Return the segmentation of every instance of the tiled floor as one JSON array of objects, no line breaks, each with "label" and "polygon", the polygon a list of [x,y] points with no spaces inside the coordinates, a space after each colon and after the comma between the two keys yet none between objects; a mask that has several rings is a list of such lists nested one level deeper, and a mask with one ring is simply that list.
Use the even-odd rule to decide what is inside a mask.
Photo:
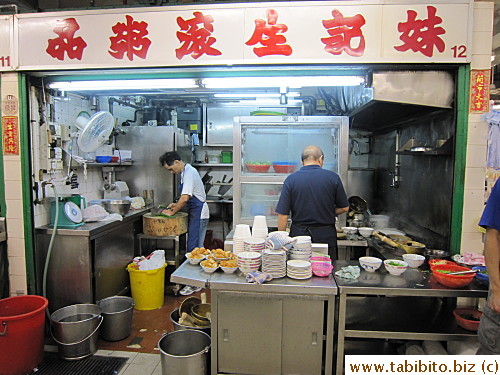
[{"label": "tiled floor", "polygon": [[[144,311],[134,310],[133,315],[132,329],[130,336],[123,340],[115,342],[110,342],[99,339],[98,344],[98,350],[96,355],[125,356],[129,358],[126,364],[118,375],[161,375],[160,354],[157,345],[163,334],[174,331],[173,325],[170,320],[170,314],[175,308],[179,307],[185,296],[174,296],[172,292],[165,294],[165,302],[163,307],[155,310]],[[57,347],[51,338],[47,338],[45,349],[47,351],[57,351]],[[209,290],[205,289],[200,292],[195,293],[192,295],[200,297],[202,292],[206,292],[208,301],[210,301],[210,295]]]}]

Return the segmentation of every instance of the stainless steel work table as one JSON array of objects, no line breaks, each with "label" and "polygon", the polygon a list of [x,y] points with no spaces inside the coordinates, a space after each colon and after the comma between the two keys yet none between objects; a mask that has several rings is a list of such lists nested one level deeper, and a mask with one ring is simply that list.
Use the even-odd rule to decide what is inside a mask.
[{"label": "stainless steel work table", "polygon": [[[463,289],[454,289],[445,287],[437,283],[429,270],[408,268],[401,276],[390,275],[383,266],[373,273],[362,270],[359,278],[355,280],[346,279],[335,276],[335,280],[339,288],[338,301],[338,333],[336,374],[342,374],[344,354],[346,350],[346,338],[355,339],[365,338],[365,342],[358,342],[350,351],[347,347],[348,354],[392,354],[390,346],[379,344],[371,347],[370,341],[378,341],[373,339],[434,340],[463,340],[476,336],[475,332],[465,330],[457,326],[452,312],[456,304],[456,297],[487,298],[487,289],[479,284],[476,280]],[[336,261],[334,272],[348,265],[359,265],[359,261]]]},{"label": "stainless steel work table", "polygon": [[[50,301],[49,306],[50,312],[74,303],[94,303],[98,300],[114,295],[127,293],[129,286],[129,277],[126,267],[136,254],[136,234],[142,232],[142,217],[150,208],[131,210],[124,216],[122,221],[111,221],[86,223],[78,227],[64,228],[57,228],[57,233],[54,239],[48,270],[47,283],[47,297]],[[42,292],[42,278],[50,241],[54,228],[48,225],[36,228],[36,246],[35,251],[37,275],[36,279],[37,289]]]},{"label": "stainless steel work table", "polygon": [[335,297],[338,292],[333,276],[323,278],[315,277],[305,280],[296,280],[285,277],[261,284],[246,283],[245,275],[238,271],[233,274],[226,274],[219,270],[212,274],[205,273],[200,266],[190,265],[186,260],[171,276],[171,282],[210,288],[212,308],[212,354],[211,371],[213,375],[222,373],[261,374],[291,374],[295,373],[322,374],[331,374],[333,366]]}]

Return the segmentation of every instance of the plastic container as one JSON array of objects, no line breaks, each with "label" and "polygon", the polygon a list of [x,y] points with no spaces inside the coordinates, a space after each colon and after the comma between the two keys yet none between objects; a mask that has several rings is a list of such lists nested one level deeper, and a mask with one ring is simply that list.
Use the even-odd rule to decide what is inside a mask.
[{"label": "plastic container", "polygon": [[165,271],[166,263],[160,268],[152,270],[145,270],[143,271],[135,268],[133,262],[126,267],[130,277],[131,293],[135,303],[135,309],[140,310],[152,310],[162,307],[164,303],[164,289]]},{"label": "plastic container", "polygon": [[162,375],[178,375],[182,374],[199,375],[208,375],[210,370],[209,361],[209,355],[211,343],[210,336],[205,332],[198,330],[181,330],[171,332],[167,334],[159,340],[158,345],[161,355],[161,361]]},{"label": "plastic container", "polygon": [[[466,308],[458,308],[453,311],[453,313],[456,319],[457,324],[461,327],[467,330],[472,331],[477,331],[479,327],[480,319],[482,315],[482,312],[474,308],[470,308],[464,307]],[[475,320],[471,320],[466,318],[466,316],[472,316]]]},{"label": "plastic container", "polygon": [[475,276],[479,283],[486,286],[489,286],[489,275],[484,273],[481,273],[482,270],[482,272],[486,271],[486,267],[484,266],[476,266],[472,267],[472,270],[478,270],[481,272],[477,272]]},{"label": "plastic container", "polygon": [[57,343],[60,357],[67,360],[78,360],[97,353],[97,340],[99,335],[98,331],[103,320],[100,307],[94,304],[74,304],[57,310],[50,316],[51,324],[51,330],[52,336]]},{"label": "plastic container", "polygon": [[107,341],[117,341],[122,340],[129,336],[132,328],[133,308],[135,304],[132,298],[124,296],[113,296],[100,300],[97,304],[102,310],[103,321],[100,333],[102,338]]},{"label": "plastic container", "polygon": [[0,301],[0,374],[7,375],[27,374],[36,367],[43,361],[44,343],[45,311],[48,305],[48,300],[44,297],[33,295],[17,296],[2,299]]},{"label": "plastic container", "polygon": [[222,151],[221,154],[221,163],[232,163],[233,161],[233,155],[232,151]]},{"label": "plastic container", "polygon": [[316,262],[312,263],[312,271],[315,276],[322,277],[326,277],[330,275],[333,269],[334,268],[332,264],[327,263],[323,262]]},{"label": "plastic container", "polygon": [[112,156],[96,156],[96,162],[101,163],[107,163],[111,162],[112,158]]},{"label": "plastic container", "polygon": [[456,275],[451,275],[440,272],[440,270],[454,272],[467,271],[471,269],[459,266],[449,265],[437,265],[431,268],[433,275],[437,282],[445,286],[452,288],[461,288],[467,286],[472,281],[475,276],[475,273]]},{"label": "plastic container", "polygon": [[265,173],[269,170],[271,165],[270,164],[266,165],[248,164],[245,164],[245,166],[248,172],[253,173]]},{"label": "plastic container", "polygon": [[297,163],[295,162],[291,162],[277,161],[272,163],[273,168],[276,173],[294,173],[297,168]]}]

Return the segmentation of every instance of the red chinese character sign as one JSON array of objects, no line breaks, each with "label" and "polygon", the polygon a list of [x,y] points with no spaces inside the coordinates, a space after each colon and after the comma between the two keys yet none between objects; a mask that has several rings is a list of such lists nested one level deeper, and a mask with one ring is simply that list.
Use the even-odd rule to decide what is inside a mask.
[{"label": "red chinese character sign", "polygon": [[110,37],[111,44],[109,54],[117,59],[123,59],[125,54],[129,61],[132,61],[135,55],[145,60],[149,48],[151,44],[151,40],[146,37],[148,34],[148,23],[144,22],[135,21],[133,17],[129,15],[126,15],[126,23],[119,22],[112,27],[112,30],[115,36]]},{"label": "red chinese character sign", "polygon": [[2,116],[2,124],[3,146],[3,155],[19,155],[20,146],[19,139],[19,125],[17,116]]},{"label": "red chinese character sign", "polygon": [[[67,13],[20,14],[13,16],[17,28],[19,61],[12,64],[19,70],[75,69],[197,65],[260,64],[264,61],[271,64],[344,63],[464,63],[470,62],[470,51],[473,1],[467,0],[440,1],[436,3],[425,3],[413,1],[409,3],[389,3],[329,1],[300,2],[264,3],[205,4],[165,7],[115,9],[104,11],[74,11]],[[11,63],[8,56],[0,56],[0,62]]]},{"label": "red chinese character sign", "polygon": [[56,26],[52,31],[58,35],[58,38],[49,39],[46,51],[49,55],[61,61],[65,59],[65,55],[67,55],[69,59],[73,59],[82,60],[83,52],[87,45],[87,44],[81,36],[75,37],[76,33],[80,28],[75,18],[68,18],[63,20],[59,20]]},{"label": "red chinese character sign", "polygon": [[[332,12],[333,19],[323,20],[323,26],[327,30],[330,37],[325,38],[321,38],[321,40],[325,45],[324,50],[334,55],[339,55],[344,52],[349,55],[358,57],[363,55],[365,48],[365,38],[362,31],[362,26],[366,23],[365,19],[360,13],[352,17],[345,17],[339,10],[335,9]],[[357,40],[357,46],[353,47],[354,40]]]},{"label": "red chinese character sign", "polygon": [[278,13],[275,9],[268,9],[266,13],[267,21],[262,19],[255,19],[255,28],[252,36],[245,44],[250,46],[255,45],[260,45],[253,48],[254,53],[259,57],[270,55],[283,55],[288,56],[292,54],[292,47],[286,43],[287,40],[285,34],[288,29],[287,25],[277,23]]},{"label": "red chinese character sign", "polygon": [[472,114],[480,114],[489,112],[490,86],[490,70],[471,70],[470,93],[470,99],[469,112]]},{"label": "red chinese character sign", "polygon": [[408,18],[406,22],[400,22],[398,25],[398,31],[401,33],[400,38],[403,43],[402,45],[393,47],[399,51],[406,51],[411,49],[414,52],[419,52],[428,57],[432,57],[434,53],[434,48],[435,46],[437,51],[442,53],[445,48],[445,44],[441,36],[446,33],[445,29],[439,26],[442,22],[442,18],[435,15],[437,11],[434,6],[427,6],[427,18],[417,19],[417,12],[411,10],[407,10]]},{"label": "red chinese character sign", "polygon": [[193,18],[186,20],[181,17],[177,17],[177,23],[181,30],[176,33],[178,40],[182,43],[181,47],[175,50],[177,59],[181,59],[187,55],[191,55],[192,58],[196,59],[205,54],[214,56],[222,55],[222,52],[211,46],[216,42],[216,38],[210,35],[214,32],[213,17],[209,15],[205,15],[201,12],[193,12]]}]

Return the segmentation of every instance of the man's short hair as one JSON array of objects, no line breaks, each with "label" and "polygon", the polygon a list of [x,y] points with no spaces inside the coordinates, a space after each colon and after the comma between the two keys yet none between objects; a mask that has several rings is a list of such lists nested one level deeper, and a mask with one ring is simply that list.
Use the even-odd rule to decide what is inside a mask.
[{"label": "man's short hair", "polygon": [[180,155],[175,151],[169,151],[171,152],[167,152],[160,156],[159,160],[162,166],[166,165],[170,166],[173,165],[176,160],[182,161],[182,159]]}]

